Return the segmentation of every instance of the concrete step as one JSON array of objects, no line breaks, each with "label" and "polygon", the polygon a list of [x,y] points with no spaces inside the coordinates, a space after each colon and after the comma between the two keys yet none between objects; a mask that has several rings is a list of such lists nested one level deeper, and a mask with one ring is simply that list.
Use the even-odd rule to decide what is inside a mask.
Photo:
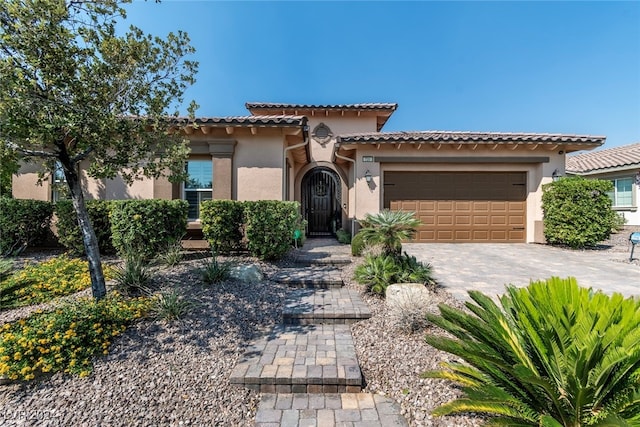
[{"label": "concrete step", "polygon": [[307,325],[303,326],[285,325],[276,325],[271,333],[256,340],[250,345],[230,376],[231,383],[264,393],[318,393],[359,392],[362,388],[363,380],[355,352],[355,348],[349,325]]},{"label": "concrete step", "polygon": [[340,269],[328,266],[321,267],[315,266],[306,268],[294,268],[282,269],[276,274],[272,276],[272,280],[292,287],[305,288],[325,288],[343,287],[343,281]]},{"label": "concrete step", "polygon": [[367,393],[344,393],[340,394],[328,393],[321,394],[263,394],[258,406],[255,423],[255,427],[267,427],[276,426],[285,427],[308,426],[329,426],[348,425],[374,427],[408,427],[407,421],[401,414],[400,405],[388,397]]},{"label": "concrete step", "polygon": [[292,291],[285,302],[281,323],[293,325],[324,324],[351,324],[371,317],[371,311],[356,290],[343,288],[331,288],[327,289],[297,289]]}]

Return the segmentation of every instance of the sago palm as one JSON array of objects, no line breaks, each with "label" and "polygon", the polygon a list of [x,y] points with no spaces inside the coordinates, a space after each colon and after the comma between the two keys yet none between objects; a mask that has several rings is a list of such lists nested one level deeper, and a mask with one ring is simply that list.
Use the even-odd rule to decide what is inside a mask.
[{"label": "sago palm", "polygon": [[364,219],[360,221],[363,228],[358,232],[363,234],[362,239],[369,245],[381,245],[385,254],[399,256],[402,251],[402,240],[412,239],[421,223],[415,216],[413,212],[397,211],[386,210],[373,214],[367,214]]},{"label": "sago palm", "polygon": [[428,320],[452,334],[454,338],[427,336],[427,342],[437,348],[459,356],[467,363],[443,363],[443,370],[426,373],[427,377],[448,379],[461,384],[464,396],[441,406],[434,411],[435,415],[469,412],[484,413],[492,416],[488,425],[531,426],[640,426],[640,298],[623,298],[620,294],[609,295],[579,287],[574,278],[552,278],[545,281],[533,282],[526,288],[507,287],[507,293],[501,297],[499,306],[488,297],[477,291],[468,292],[473,301],[466,304],[471,313],[440,305],[441,316],[427,315]]}]

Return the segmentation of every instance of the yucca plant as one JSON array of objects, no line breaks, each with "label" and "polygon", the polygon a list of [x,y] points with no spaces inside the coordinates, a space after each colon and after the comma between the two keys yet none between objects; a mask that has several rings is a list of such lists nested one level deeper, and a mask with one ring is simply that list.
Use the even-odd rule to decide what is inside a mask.
[{"label": "yucca plant", "polygon": [[427,342],[437,348],[458,356],[467,363],[443,363],[444,369],[426,373],[426,377],[448,379],[461,384],[465,396],[436,408],[434,416],[466,412],[484,413],[493,416],[487,424],[505,426],[640,426],[640,298],[625,298],[619,294],[608,295],[579,287],[575,278],[562,279],[555,277],[545,281],[533,282],[526,288],[507,287],[507,293],[499,298],[500,306],[479,291],[469,291],[472,301],[465,304],[471,313],[441,305],[441,316],[427,314],[427,319],[452,334],[454,338],[427,336]]},{"label": "yucca plant", "polygon": [[370,246],[380,244],[383,248],[383,252],[388,255],[400,256],[402,252],[402,240],[412,239],[421,223],[415,216],[414,212],[396,211],[392,211],[386,209],[374,214],[367,214],[363,220],[359,221],[363,228],[359,232],[364,242]]},{"label": "yucca plant", "polygon": [[153,292],[151,288],[152,277],[152,273],[148,265],[141,258],[129,256],[124,260],[124,265],[116,267],[114,275],[115,283],[115,289],[128,296],[151,295]]},{"label": "yucca plant", "polygon": [[367,290],[370,292],[384,295],[387,287],[392,284],[397,283],[413,283],[434,284],[435,282],[431,276],[431,265],[419,262],[416,258],[406,254],[398,256],[390,255],[366,255],[363,263],[357,266],[354,272],[354,277],[356,281],[367,286]]},{"label": "yucca plant", "polygon": [[356,281],[367,286],[367,291],[384,295],[386,288],[394,282],[394,278],[398,272],[398,268],[394,257],[390,256],[375,256],[367,255],[363,263],[356,267],[354,274]]},{"label": "yucca plant", "polygon": [[164,252],[163,252],[157,256],[157,260],[161,263],[168,266],[173,267],[179,265],[183,259],[183,252],[182,244],[180,240],[176,240],[176,241],[168,244]]},{"label": "yucca plant", "polygon": [[214,254],[214,256],[210,261],[206,261],[204,265],[200,270],[200,274],[202,281],[209,285],[222,282],[230,278],[231,268],[231,264],[224,262],[218,262]]},{"label": "yucca plant", "polygon": [[190,300],[183,297],[176,290],[172,290],[168,291],[164,291],[157,296],[151,309],[156,318],[167,321],[181,320],[188,315],[190,311],[196,308],[196,304]]}]

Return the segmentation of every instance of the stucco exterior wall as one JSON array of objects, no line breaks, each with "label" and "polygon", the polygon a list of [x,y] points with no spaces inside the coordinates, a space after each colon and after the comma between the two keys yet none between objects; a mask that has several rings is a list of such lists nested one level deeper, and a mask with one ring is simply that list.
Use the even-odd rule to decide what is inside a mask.
[{"label": "stucco exterior wall", "polygon": [[[334,143],[335,145],[335,136],[340,134],[355,133],[368,133],[376,131],[376,120],[375,116],[368,116],[352,117],[330,116],[326,117],[320,116],[311,116],[308,122],[310,133],[310,151],[312,161],[319,162],[330,162],[332,158]],[[313,131],[321,122],[329,127],[334,136],[327,144],[322,144],[313,138]]]},{"label": "stucco exterior wall", "polygon": [[18,173],[12,177],[12,194],[14,198],[21,199],[31,199],[47,201],[51,201],[51,182],[50,178],[43,181],[42,185],[37,185],[38,179],[38,174],[42,169],[41,165],[30,163],[23,163]]},{"label": "stucco exterior wall", "polygon": [[234,158],[234,189],[235,199],[243,201],[256,200],[282,200],[283,166],[283,134],[269,134],[265,132],[258,141],[245,137],[238,137]]}]

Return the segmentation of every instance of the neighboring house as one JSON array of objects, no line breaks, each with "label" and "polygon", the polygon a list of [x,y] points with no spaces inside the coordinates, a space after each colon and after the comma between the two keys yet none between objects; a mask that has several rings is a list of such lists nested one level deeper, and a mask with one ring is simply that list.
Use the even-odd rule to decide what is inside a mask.
[{"label": "neighboring house", "polygon": [[[190,180],[182,185],[171,184],[165,179],[136,181],[130,188],[120,180],[93,180],[83,176],[87,198],[119,199],[124,198],[184,198],[190,202],[190,228],[198,228],[198,203],[210,199],[256,200],[261,199],[300,201],[304,218],[308,221],[307,235],[330,235],[338,228],[354,231],[358,228],[355,220],[385,208],[416,211],[423,224],[415,240],[423,242],[543,242],[541,198],[543,185],[559,174],[564,174],[566,153],[596,148],[604,143],[605,137],[556,134],[428,131],[424,132],[380,132],[384,125],[397,108],[397,104],[379,103],[336,105],[311,105],[260,103],[247,103],[250,116],[236,117],[201,118],[184,131],[191,144],[191,156],[187,164]],[[37,173],[27,165],[13,179],[13,197],[52,200],[51,186],[36,187]]]},{"label": "neighboring house", "polygon": [[613,202],[613,208],[624,216],[628,225],[640,226],[640,213],[637,208],[640,197],[640,143],[628,145],[567,157],[566,170],[567,174],[583,176],[587,178],[610,180],[614,186],[614,190],[609,194]]}]

